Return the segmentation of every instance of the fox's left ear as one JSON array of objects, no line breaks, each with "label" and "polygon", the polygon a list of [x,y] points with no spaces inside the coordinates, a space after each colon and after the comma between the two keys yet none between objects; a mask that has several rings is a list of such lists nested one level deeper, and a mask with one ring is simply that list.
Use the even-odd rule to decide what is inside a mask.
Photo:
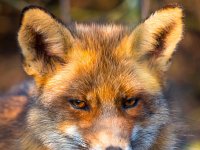
[{"label": "fox's left ear", "polygon": [[51,14],[42,8],[35,6],[30,6],[25,8],[22,12],[21,22],[20,29],[18,33],[18,38],[19,44],[22,50],[23,62],[24,68],[27,74],[36,77],[41,77],[48,74],[51,70],[62,63],[63,64],[65,59],[66,53],[72,46],[73,41],[73,37],[70,31],[57,19]]},{"label": "fox's left ear", "polygon": [[181,40],[183,31],[183,24],[182,20],[183,16],[182,9],[178,6],[167,6],[157,11],[153,14],[141,24],[135,28],[135,29],[130,35],[128,39],[128,45],[133,51],[134,55],[136,59],[137,60],[143,63],[146,63],[150,68],[154,69],[159,72],[162,73],[167,70],[169,62],[170,62],[172,55],[178,42]]}]

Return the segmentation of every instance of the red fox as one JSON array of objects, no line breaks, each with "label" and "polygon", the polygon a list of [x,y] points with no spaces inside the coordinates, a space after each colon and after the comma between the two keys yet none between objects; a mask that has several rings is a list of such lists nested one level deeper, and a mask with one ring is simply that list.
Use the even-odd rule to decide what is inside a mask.
[{"label": "red fox", "polygon": [[18,39],[23,59],[23,66],[26,73],[34,78],[34,82],[26,82],[18,92],[13,93],[6,97],[2,97],[0,103],[0,149],[3,150],[167,150],[174,149],[176,141],[175,124],[171,116],[171,109],[163,92],[166,80],[165,75],[170,63],[177,44],[182,39],[183,25],[183,15],[182,10],[179,6],[171,5],[157,11],[134,29],[126,26],[110,24],[75,24],[65,25],[54,16],[42,8],[34,6],[30,6],[24,9],[22,13],[20,28],[18,34]]}]

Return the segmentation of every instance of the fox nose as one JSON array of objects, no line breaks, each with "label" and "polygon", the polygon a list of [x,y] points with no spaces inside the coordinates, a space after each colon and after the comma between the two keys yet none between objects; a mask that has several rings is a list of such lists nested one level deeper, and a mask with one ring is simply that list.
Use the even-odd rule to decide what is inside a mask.
[{"label": "fox nose", "polygon": [[123,150],[121,149],[123,148],[110,146],[105,149],[107,150]]}]

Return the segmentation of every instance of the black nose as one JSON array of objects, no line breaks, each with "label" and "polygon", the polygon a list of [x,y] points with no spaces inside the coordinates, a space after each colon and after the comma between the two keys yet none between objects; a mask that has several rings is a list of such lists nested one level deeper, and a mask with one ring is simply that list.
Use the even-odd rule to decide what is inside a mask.
[{"label": "black nose", "polygon": [[105,149],[107,150],[123,150],[121,149],[123,148],[110,146]]}]

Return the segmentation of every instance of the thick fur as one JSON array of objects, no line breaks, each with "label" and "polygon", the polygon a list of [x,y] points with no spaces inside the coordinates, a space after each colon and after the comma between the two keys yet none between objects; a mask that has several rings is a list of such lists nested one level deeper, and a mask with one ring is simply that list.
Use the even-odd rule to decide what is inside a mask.
[{"label": "thick fur", "polygon": [[[26,112],[25,119],[24,128],[18,129],[23,131],[16,145],[16,149],[29,150],[55,150],[78,149],[89,149],[96,150],[114,148],[129,150],[149,150],[153,149],[160,150],[165,150],[174,149],[174,144],[176,143],[175,126],[171,117],[171,110],[165,97],[163,91],[165,84],[165,74],[177,43],[181,40],[183,27],[182,18],[182,9],[177,6],[168,6],[157,11],[134,29],[119,25],[106,25],[92,24],[88,25],[80,24],[73,24],[69,26],[65,26],[51,14],[39,7],[32,7],[26,8],[23,12],[18,38],[22,51],[24,68],[26,72],[34,77],[35,83],[35,92],[28,98],[31,102]],[[82,110],[74,109],[67,101],[72,98],[87,101],[90,107],[90,110]],[[136,97],[140,99],[137,106],[132,108],[124,109],[121,106],[122,101],[132,97]]]}]

